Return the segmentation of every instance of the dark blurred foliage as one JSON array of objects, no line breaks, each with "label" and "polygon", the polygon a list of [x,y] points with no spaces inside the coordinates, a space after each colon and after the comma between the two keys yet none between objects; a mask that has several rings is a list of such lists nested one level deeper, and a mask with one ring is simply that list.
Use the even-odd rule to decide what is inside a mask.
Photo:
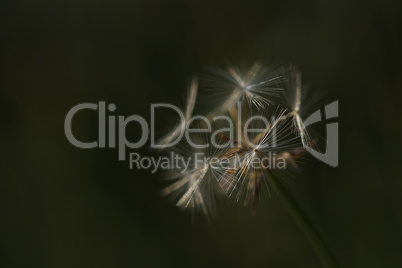
[{"label": "dark blurred foliage", "polygon": [[[0,205],[0,267],[219,267],[322,267],[308,242],[275,195],[265,197],[256,216],[251,216],[248,207],[230,206],[210,225],[199,215],[192,221],[190,214],[181,212],[169,201],[158,196],[163,184],[158,176],[146,171],[130,170],[127,162],[117,161],[117,150],[107,149],[82,150],[70,145],[64,135],[63,125],[66,112],[77,103],[104,101],[117,104],[116,114],[126,116],[138,113],[148,119],[150,103],[162,102],[177,103],[183,100],[184,90],[190,76],[213,64],[224,67],[228,64],[250,63],[258,59],[298,64],[303,72],[303,80],[309,83],[312,90],[329,99],[340,99],[340,166],[335,169],[313,159],[307,161],[288,187],[328,242],[343,267],[401,267],[402,216],[400,211],[402,187],[400,163],[402,129],[401,124],[402,79],[401,72],[402,11],[400,1],[233,1],[124,1],[4,1],[0,3],[1,60],[0,104],[1,132]],[[90,140],[97,136],[97,119],[95,113],[74,121],[74,131],[79,138]],[[134,136],[137,130],[133,126],[129,131]],[[149,150],[143,149],[139,153],[150,155]]]}]

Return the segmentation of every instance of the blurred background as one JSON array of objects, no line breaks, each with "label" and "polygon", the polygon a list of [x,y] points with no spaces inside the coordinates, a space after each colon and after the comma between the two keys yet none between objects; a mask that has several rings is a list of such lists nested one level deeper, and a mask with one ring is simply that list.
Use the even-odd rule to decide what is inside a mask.
[{"label": "blurred background", "polygon": [[[181,103],[189,77],[210,65],[225,67],[229,64],[278,61],[297,64],[303,72],[303,79],[311,89],[332,100],[339,99],[340,111],[340,165],[334,169],[312,158],[302,166],[302,172],[294,176],[289,189],[327,241],[342,267],[402,267],[402,235],[402,185],[400,165],[402,127],[401,122],[402,79],[401,74],[402,9],[399,1],[300,1],[294,0],[272,1],[177,1],[173,0],[133,1],[1,1],[0,100],[1,138],[0,183],[0,267],[7,267],[245,267],[322,267],[309,243],[275,195],[265,196],[256,216],[250,216],[250,209],[237,205],[228,207],[210,225],[198,214],[192,222],[191,214],[181,212],[168,199],[160,197],[159,192],[164,185],[158,176],[146,171],[130,170],[127,162],[117,161],[117,150],[107,149],[82,150],[73,146],[65,139],[63,124],[68,110],[79,103],[104,101],[117,104],[116,115],[138,114],[149,119],[150,104],[160,102]],[[74,133],[82,140],[92,140],[97,137],[97,113],[82,113],[73,124]],[[134,125],[128,130],[134,138],[138,131]],[[150,155],[149,151],[142,149],[139,153]]]}]

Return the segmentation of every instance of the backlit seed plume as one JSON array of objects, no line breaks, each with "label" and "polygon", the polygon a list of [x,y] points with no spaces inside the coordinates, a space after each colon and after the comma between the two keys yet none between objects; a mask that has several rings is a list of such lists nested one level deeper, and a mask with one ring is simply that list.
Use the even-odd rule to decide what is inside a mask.
[{"label": "backlit seed plume", "polygon": [[211,76],[206,79],[208,83],[208,87],[211,92],[211,98],[216,98],[221,100],[221,104],[210,113],[208,117],[212,117],[218,114],[220,114],[230,109],[239,101],[246,103],[250,107],[255,107],[259,110],[264,109],[267,105],[272,104],[275,97],[279,97],[282,90],[280,86],[280,82],[283,81],[284,77],[280,69],[275,70],[265,67],[257,61],[251,68],[244,70],[237,67],[229,67],[226,72],[218,68]]},{"label": "backlit seed plume", "polygon": [[254,209],[260,198],[261,188],[265,186],[269,191],[266,179],[266,169],[275,169],[274,165],[282,165],[284,168],[289,162],[292,166],[295,163],[290,154],[285,156],[284,153],[287,153],[301,146],[300,141],[290,132],[291,122],[285,115],[286,110],[283,110],[273,117],[271,121],[259,134],[255,136],[252,142],[242,142],[241,146],[231,150],[231,157],[234,171],[231,172],[236,175],[229,178],[233,182],[225,190],[228,196],[234,196],[237,201],[244,199],[244,205],[252,204]]},{"label": "backlit seed plume", "polygon": [[290,77],[291,75],[291,84],[286,96],[288,104],[291,109],[291,115],[293,119],[294,128],[300,137],[304,147],[311,142],[310,141],[309,135],[304,124],[300,114],[301,113],[302,97],[302,81],[301,72],[295,66],[291,66]]},{"label": "backlit seed plume", "polygon": [[184,117],[184,121],[179,122],[171,131],[160,140],[157,142],[157,146],[162,147],[168,144],[173,140],[177,138],[180,134],[185,129],[186,125],[191,118],[193,113],[196,101],[197,94],[198,88],[198,81],[197,77],[194,76],[191,81],[188,91],[187,95],[186,106],[184,112],[183,111]]},{"label": "backlit seed plume", "polygon": [[[230,178],[230,176],[226,175],[226,169],[221,166],[219,162],[221,157],[225,154],[223,150],[219,149],[207,148],[205,149],[201,149],[187,150],[185,155],[190,165],[187,170],[175,170],[171,171],[169,178],[174,181],[173,183],[162,190],[161,194],[165,196],[178,192],[182,193],[176,203],[177,206],[184,209],[190,209],[193,211],[201,211],[208,219],[215,214],[216,208],[216,203],[226,196],[224,192],[219,185],[225,182],[222,181]],[[198,140],[203,140],[199,138]]]}]

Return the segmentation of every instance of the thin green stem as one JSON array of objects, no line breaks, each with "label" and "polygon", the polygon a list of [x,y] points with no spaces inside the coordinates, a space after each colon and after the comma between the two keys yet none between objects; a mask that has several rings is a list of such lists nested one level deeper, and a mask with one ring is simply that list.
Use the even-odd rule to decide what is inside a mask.
[{"label": "thin green stem", "polygon": [[324,267],[329,268],[337,268],[339,267],[336,261],[329,248],[320,235],[311,223],[303,213],[299,207],[281,183],[274,174],[270,171],[270,181],[274,190],[278,195],[291,215],[297,223],[310,242],[315,251],[319,257]]}]

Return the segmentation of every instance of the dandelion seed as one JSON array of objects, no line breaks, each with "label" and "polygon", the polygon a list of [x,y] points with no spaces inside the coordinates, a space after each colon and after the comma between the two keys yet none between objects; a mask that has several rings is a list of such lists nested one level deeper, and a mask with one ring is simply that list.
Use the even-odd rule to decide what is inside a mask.
[{"label": "dandelion seed", "polygon": [[291,79],[291,84],[290,89],[287,90],[286,100],[291,109],[291,113],[289,114],[293,119],[293,125],[296,132],[299,135],[304,147],[310,143],[310,138],[301,116],[302,96],[302,80],[300,71],[296,67],[292,66],[290,71]]},{"label": "dandelion seed", "polygon": [[230,67],[226,72],[220,69],[216,70],[213,77],[208,79],[210,90],[214,92],[210,95],[219,99],[224,98],[218,108],[213,111],[209,114],[209,117],[222,113],[230,109],[239,101],[243,101],[248,104],[249,107],[255,107],[260,110],[273,103],[273,99],[280,96],[282,89],[279,84],[284,78],[281,69],[275,70],[270,69],[263,66],[257,61],[250,69],[244,71],[237,67]]},{"label": "dandelion seed", "polygon": [[[182,192],[181,196],[175,205],[184,209],[192,209],[193,211],[200,210],[209,220],[216,210],[216,205],[225,195],[221,187],[229,177],[226,173],[226,169],[219,163],[219,158],[224,155],[224,150],[222,149],[207,148],[202,150],[200,149],[192,148],[186,151],[186,158],[190,160],[191,167],[184,172],[178,171],[172,171],[170,177],[177,181],[162,190],[161,195],[169,195],[176,192]],[[198,137],[198,141],[203,138]]]},{"label": "dandelion seed", "polygon": [[166,135],[160,140],[157,142],[157,146],[162,147],[168,144],[173,140],[177,138],[184,130],[187,124],[191,118],[193,113],[196,101],[197,94],[198,88],[198,81],[196,77],[193,77],[190,84],[187,96],[186,106],[183,115],[184,113],[184,120],[183,120],[178,124]]},{"label": "dandelion seed", "polygon": [[[242,143],[235,156],[232,156],[235,170],[237,170],[234,183],[227,190],[229,196],[234,195],[237,202],[244,197],[246,205],[252,202],[254,207],[258,200],[261,188],[264,184],[267,186],[265,179],[265,169],[276,169],[275,161],[280,158],[277,154],[287,152],[301,146],[300,142],[293,136],[289,130],[291,120],[284,120],[286,111],[281,111],[268,125],[254,140],[257,143]],[[291,160],[289,156],[288,159],[282,159],[285,161]]]}]

